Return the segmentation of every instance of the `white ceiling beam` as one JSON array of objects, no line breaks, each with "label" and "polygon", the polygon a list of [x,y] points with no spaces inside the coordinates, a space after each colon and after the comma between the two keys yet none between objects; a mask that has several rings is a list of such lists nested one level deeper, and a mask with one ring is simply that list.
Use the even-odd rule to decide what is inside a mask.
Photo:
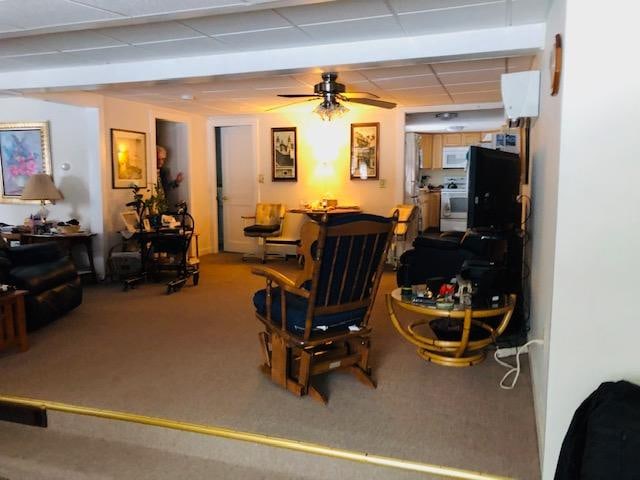
[{"label": "white ceiling beam", "polygon": [[291,71],[321,67],[347,67],[351,65],[374,65],[379,62],[419,60],[432,62],[467,58],[500,57],[535,53],[544,47],[545,33],[545,23],[439,34],[321,45],[176,58],[24,71],[10,71],[0,73],[0,90],[59,89],[68,89],[120,83],[157,81],[271,71]]}]

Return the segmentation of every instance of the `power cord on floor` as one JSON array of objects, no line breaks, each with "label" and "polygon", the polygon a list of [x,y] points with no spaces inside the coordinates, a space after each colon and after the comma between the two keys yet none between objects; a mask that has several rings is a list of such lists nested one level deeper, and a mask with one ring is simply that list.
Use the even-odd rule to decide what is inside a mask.
[{"label": "power cord on floor", "polygon": [[[502,378],[499,384],[500,388],[508,390],[513,389],[515,386],[519,377],[521,368],[520,363],[520,355],[524,349],[533,344],[543,345],[544,344],[543,340],[535,339],[529,341],[516,349],[516,364],[515,366],[500,359],[499,356],[500,349],[497,349],[494,353],[494,358],[497,363],[509,369],[505,375]],[[513,379],[510,384],[506,384],[507,379],[513,374]]]}]

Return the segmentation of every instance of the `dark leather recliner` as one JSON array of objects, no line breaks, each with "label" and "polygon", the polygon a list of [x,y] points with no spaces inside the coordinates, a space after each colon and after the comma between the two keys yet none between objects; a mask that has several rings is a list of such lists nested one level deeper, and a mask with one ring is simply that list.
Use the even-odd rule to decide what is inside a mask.
[{"label": "dark leather recliner", "polygon": [[82,285],[76,269],[73,263],[61,249],[59,245],[53,242],[47,242],[0,249],[0,283],[13,285],[17,288],[29,292],[25,297],[26,320],[27,330],[31,331],[50,323],[69,311],[80,305],[82,301]]},{"label": "dark leather recliner", "polygon": [[397,286],[423,284],[429,279],[440,278],[447,282],[459,273],[465,260],[485,259],[489,257],[488,244],[480,236],[459,234],[455,233],[438,237],[425,236],[416,238],[413,243],[413,249],[405,251],[400,258],[400,265],[397,271]]}]

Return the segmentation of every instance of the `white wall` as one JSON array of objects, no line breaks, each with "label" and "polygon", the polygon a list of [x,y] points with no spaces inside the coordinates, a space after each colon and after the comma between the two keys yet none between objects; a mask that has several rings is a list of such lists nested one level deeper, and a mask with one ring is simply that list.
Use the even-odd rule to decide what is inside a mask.
[{"label": "white wall", "polygon": [[[319,200],[328,193],[343,205],[356,204],[371,213],[389,215],[392,207],[402,200],[403,159],[398,156],[398,142],[404,142],[397,135],[397,116],[395,111],[349,105],[350,112],[340,119],[325,122],[311,112],[315,105],[306,104],[298,109],[291,109],[281,113],[260,115],[258,131],[259,173],[264,175],[265,181],[260,187],[260,197],[263,202],[278,201],[286,204],[287,208],[297,208],[301,201]],[[379,137],[380,144],[379,177],[386,184],[382,189],[379,180],[351,180],[349,167],[350,161],[350,123],[380,122]],[[298,157],[298,182],[272,182],[271,161],[271,127],[297,127]]]},{"label": "white wall", "polygon": [[551,7],[547,21],[547,28],[545,48],[537,57],[535,68],[541,69],[540,116],[532,122],[531,139],[530,176],[532,203],[532,212],[528,225],[531,241],[530,259],[531,275],[529,284],[531,302],[529,339],[544,339],[544,346],[535,345],[531,347],[529,356],[531,369],[539,447],[541,459],[544,449],[550,324],[552,316],[553,277],[555,264],[556,233],[561,122],[561,104],[564,88],[555,96],[550,95],[550,76],[547,68],[556,33],[564,34],[565,0],[556,0]]},{"label": "white wall", "polygon": [[637,297],[637,273],[640,269],[640,217],[636,210],[640,202],[638,155],[640,148],[640,85],[637,80],[636,45],[637,18],[629,1],[611,0],[604,9],[600,1],[566,0],[565,49],[561,105],[559,182],[553,295],[549,341],[549,358],[543,475],[546,480],[552,478],[562,440],[576,407],[603,381],[624,379],[640,383],[640,366],[637,345],[640,329],[635,301]]},{"label": "white wall", "polygon": [[201,254],[211,252],[211,216],[210,197],[201,192],[209,192],[208,181],[210,175],[207,164],[205,125],[206,121],[203,117],[154,107],[150,105],[113,98],[104,97],[104,126],[101,138],[106,147],[106,155],[103,159],[103,169],[107,173],[103,182],[105,211],[105,233],[108,245],[112,245],[120,241],[119,231],[125,227],[119,214],[132,199],[131,189],[112,189],[111,168],[110,131],[112,128],[145,132],[147,136],[147,180],[149,187],[155,183],[157,174],[155,167],[155,120],[158,118],[186,124],[188,131],[188,149],[190,161],[188,168],[183,170],[185,181],[191,188],[191,192],[189,208],[197,223],[196,228],[200,234],[199,243]]},{"label": "white wall", "polygon": [[[100,182],[101,170],[94,168],[99,162],[100,151],[96,142],[96,132],[100,122],[98,108],[74,106],[27,98],[0,98],[0,122],[14,123],[48,121],[50,130],[50,142],[53,178],[64,198],[53,205],[48,206],[50,220],[66,221],[74,217],[85,227],[98,234],[102,233],[102,223],[100,191],[95,188]],[[22,224],[29,215],[37,212],[39,206],[32,204],[12,204],[0,203],[0,221],[12,224]],[[96,239],[96,262],[99,275],[103,273],[100,240]],[[67,162],[71,168],[65,172],[60,166]]]}]

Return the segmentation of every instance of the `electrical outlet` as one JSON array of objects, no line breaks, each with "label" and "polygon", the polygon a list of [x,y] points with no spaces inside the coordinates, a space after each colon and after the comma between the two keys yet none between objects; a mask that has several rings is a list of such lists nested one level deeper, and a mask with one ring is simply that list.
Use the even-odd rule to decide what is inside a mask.
[{"label": "electrical outlet", "polygon": [[379,187],[382,188],[386,188],[386,179],[379,179]]},{"label": "electrical outlet", "polygon": [[264,174],[259,174],[258,177],[258,183],[263,184],[264,182]]}]

